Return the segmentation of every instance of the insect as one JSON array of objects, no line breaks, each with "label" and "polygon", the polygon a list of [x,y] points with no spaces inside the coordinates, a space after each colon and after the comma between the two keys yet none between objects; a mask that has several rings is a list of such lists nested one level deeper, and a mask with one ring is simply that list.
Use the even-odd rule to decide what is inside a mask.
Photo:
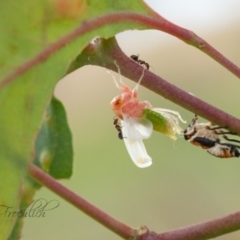
[{"label": "insect", "polygon": [[149,69],[149,64],[148,63],[144,61],[139,59],[139,55],[131,55],[130,58],[133,59],[133,60],[141,65],[145,65],[146,68]]},{"label": "insect", "polygon": [[[188,126],[184,131],[184,138],[188,141],[194,145],[202,147],[202,148],[207,150],[207,152],[214,156],[221,158],[239,157],[240,153],[238,149],[240,146],[230,143],[229,142],[235,142],[240,143],[240,141],[233,139],[229,139],[226,135],[226,134],[235,135],[237,135],[236,134],[229,131],[223,131],[224,127],[219,126],[215,126],[211,123],[199,123],[197,122],[198,118],[196,114],[195,116],[192,120]],[[222,142],[220,138],[221,137],[225,139],[225,140],[230,141],[228,142]]]},{"label": "insect", "polygon": [[123,134],[121,128],[122,130],[122,127],[119,122],[120,121],[118,117],[115,116],[113,120],[113,123],[118,132],[118,138],[122,140],[123,138]]},{"label": "insect", "polygon": [[178,119],[184,122],[178,112],[166,109],[160,108],[153,108],[148,101],[139,101],[138,96],[138,88],[142,79],[144,75],[145,68],[143,68],[143,72],[137,84],[132,91],[121,79],[120,69],[115,61],[120,78],[119,82],[115,79],[114,75],[110,72],[116,85],[120,89],[120,94],[113,98],[110,104],[111,107],[116,116],[122,121],[123,125],[121,129],[124,142],[128,152],[130,156],[133,161],[137,166],[142,168],[150,166],[152,163],[152,158],[148,155],[142,140],[150,137],[153,130],[160,132],[168,136],[174,140],[176,140],[176,134],[181,134],[181,128],[179,125]]}]

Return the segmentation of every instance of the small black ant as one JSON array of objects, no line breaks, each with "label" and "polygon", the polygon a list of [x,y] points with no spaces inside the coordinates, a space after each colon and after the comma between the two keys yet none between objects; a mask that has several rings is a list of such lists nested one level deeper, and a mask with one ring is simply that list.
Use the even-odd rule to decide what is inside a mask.
[{"label": "small black ant", "polygon": [[118,132],[118,138],[122,140],[123,138],[122,129],[121,131],[122,127],[120,126],[119,119],[119,118],[115,116],[113,122],[114,125]]},{"label": "small black ant", "polygon": [[144,61],[139,59],[139,55],[131,55],[130,58],[141,65],[145,65],[145,66],[149,71],[149,64],[148,63]]}]

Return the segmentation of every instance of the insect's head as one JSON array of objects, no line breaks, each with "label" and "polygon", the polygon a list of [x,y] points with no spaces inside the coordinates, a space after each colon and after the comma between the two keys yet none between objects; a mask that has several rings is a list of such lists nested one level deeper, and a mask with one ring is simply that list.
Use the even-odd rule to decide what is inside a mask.
[{"label": "insect's head", "polygon": [[123,84],[120,88],[120,89],[122,92],[121,94],[113,98],[113,99],[110,104],[110,105],[112,109],[119,118],[122,119],[122,115],[121,112],[123,107],[130,102],[135,102],[137,99],[137,90],[132,90],[127,86]]},{"label": "insect's head", "polygon": [[131,55],[130,58],[134,60],[134,61],[138,61],[139,55]]},{"label": "insect's head", "polygon": [[110,104],[111,107],[115,114],[121,119],[122,119],[122,107],[127,104],[130,100],[131,99],[131,95],[127,94],[123,94],[125,93],[119,95],[115,97],[114,97]]},{"label": "insect's head", "polygon": [[118,117],[122,119],[121,110],[123,103],[122,95],[117,95],[119,96],[114,97],[110,104],[111,107],[114,112]]}]

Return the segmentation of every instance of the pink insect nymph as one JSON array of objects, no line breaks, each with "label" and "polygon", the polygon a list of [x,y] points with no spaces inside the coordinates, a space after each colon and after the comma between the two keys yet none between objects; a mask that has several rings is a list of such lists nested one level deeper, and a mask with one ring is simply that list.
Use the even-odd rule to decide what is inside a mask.
[{"label": "pink insect nymph", "polygon": [[150,137],[153,130],[161,132],[175,140],[176,138],[175,134],[181,134],[181,129],[179,125],[178,120],[179,119],[184,122],[178,112],[166,109],[158,108],[152,108],[151,104],[147,101],[139,101],[137,91],[144,74],[145,69],[143,67],[143,73],[134,89],[132,90],[122,82],[121,78],[120,69],[115,62],[120,77],[119,81],[120,85],[118,83],[113,74],[109,72],[113,77],[115,83],[121,92],[120,94],[113,98],[110,104],[113,111],[118,118],[121,119],[122,133],[124,142],[130,156],[133,161],[138,167],[143,168],[150,166],[152,163],[152,158],[148,155],[142,140]]}]

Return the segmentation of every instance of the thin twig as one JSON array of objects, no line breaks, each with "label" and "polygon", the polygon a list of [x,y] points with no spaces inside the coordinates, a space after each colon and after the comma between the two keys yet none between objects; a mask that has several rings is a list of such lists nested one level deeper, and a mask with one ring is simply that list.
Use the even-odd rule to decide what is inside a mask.
[{"label": "thin twig", "polygon": [[192,32],[188,30],[178,26],[170,22],[159,15],[154,14],[154,18],[138,14],[132,13],[127,13],[118,13],[106,15],[87,22],[86,22],[68,34],[51,45],[34,57],[17,68],[10,74],[3,79],[0,83],[0,89],[9,83],[22,74],[23,74],[38,64],[44,61],[63,47],[71,42],[77,38],[88,32],[106,25],[116,24],[121,18],[121,22],[127,22],[131,21],[140,23],[144,26],[162,31],[170,34],[178,38],[191,45],[196,47],[207,54],[238,77],[240,78],[240,68],[239,68],[216,50],[212,46]]},{"label": "thin twig", "polygon": [[30,176],[46,187],[51,190],[64,199],[82,211],[89,216],[97,221],[103,225],[107,228],[123,238],[126,239],[130,238],[135,232],[135,230],[121,222],[117,220],[101,210],[90,203],[75,193],[64,186],[58,182],[53,178],[44,172],[36,166],[30,163],[29,172]]},{"label": "thin twig", "polygon": [[[209,104],[194,96],[179,88],[160,77],[149,71],[145,70],[143,80],[142,78],[141,84],[147,88],[182,107],[212,122],[221,126],[226,126],[230,131],[238,133],[240,136],[240,120],[221,110]],[[94,44],[89,44],[82,52],[72,64],[69,69],[69,72],[73,71],[81,66],[88,64],[101,66],[117,72],[119,71],[113,61],[117,61],[117,64],[121,70],[122,75],[136,82],[137,82],[142,73],[142,67],[123,53],[115,38],[108,39],[97,39]]]},{"label": "thin twig", "polygon": [[110,216],[84,199],[65,187],[50,176],[34,165],[32,163],[29,168],[29,173],[32,178],[36,180],[43,185],[54,192],[61,197],[103,225],[107,228],[120,236],[125,239],[147,240],[204,240],[223,235],[240,229],[240,212],[237,212],[224,217],[189,226],[182,228],[166,232],[157,234],[149,231],[146,227],[141,227],[138,229],[133,229]]},{"label": "thin twig", "polygon": [[158,234],[154,240],[205,240],[210,239],[229,233],[240,229],[240,212],[238,212],[219,218],[208,221],[190,226],[185,227],[171,231],[163,233]]}]

